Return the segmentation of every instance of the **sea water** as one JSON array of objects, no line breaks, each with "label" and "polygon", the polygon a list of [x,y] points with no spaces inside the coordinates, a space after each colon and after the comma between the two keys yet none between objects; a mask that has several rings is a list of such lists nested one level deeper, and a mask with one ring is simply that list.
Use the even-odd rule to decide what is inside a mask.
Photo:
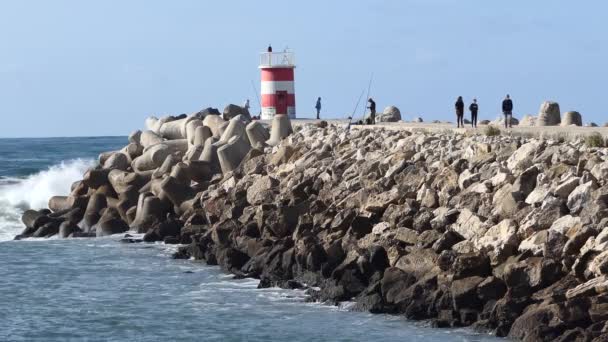
[{"label": "sea water", "polygon": [[235,279],[218,268],[187,260],[174,260],[170,256],[175,247],[158,244],[124,244],[119,242],[120,236],[92,239],[34,239],[11,241],[23,228],[20,219],[21,213],[28,208],[39,209],[45,207],[50,196],[68,193],[72,183],[82,178],[84,171],[92,165],[100,152],[118,149],[127,143],[126,137],[95,137],[88,138],[0,139],[0,341],[323,341],[482,341],[495,339],[464,329],[433,329],[425,322],[410,322],[401,316],[379,315],[348,311],[348,304],[339,307],[307,302],[303,291],[276,289],[257,289],[257,281],[252,279]]}]

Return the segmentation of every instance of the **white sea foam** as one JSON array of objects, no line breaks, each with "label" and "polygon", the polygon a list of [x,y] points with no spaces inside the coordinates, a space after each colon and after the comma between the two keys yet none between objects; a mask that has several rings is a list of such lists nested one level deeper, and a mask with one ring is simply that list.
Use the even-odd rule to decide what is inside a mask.
[{"label": "white sea foam", "polygon": [[23,228],[20,218],[24,210],[31,209],[41,209],[47,207],[48,200],[51,196],[58,195],[65,195],[69,193],[71,184],[77,180],[81,179],[86,169],[95,164],[93,160],[76,159],[63,162],[38,173],[22,179],[16,178],[4,178],[5,182],[0,183],[0,241],[12,240]]}]

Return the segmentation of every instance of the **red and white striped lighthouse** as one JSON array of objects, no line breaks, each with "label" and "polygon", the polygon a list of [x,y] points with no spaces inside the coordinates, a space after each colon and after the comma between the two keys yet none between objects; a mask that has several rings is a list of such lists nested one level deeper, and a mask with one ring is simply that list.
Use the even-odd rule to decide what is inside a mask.
[{"label": "red and white striped lighthouse", "polygon": [[289,118],[294,119],[296,115],[295,108],[295,96],[294,77],[295,61],[293,51],[285,50],[282,52],[265,52],[261,54],[261,62],[259,67],[261,71],[261,119],[271,119],[277,114],[287,114]]}]

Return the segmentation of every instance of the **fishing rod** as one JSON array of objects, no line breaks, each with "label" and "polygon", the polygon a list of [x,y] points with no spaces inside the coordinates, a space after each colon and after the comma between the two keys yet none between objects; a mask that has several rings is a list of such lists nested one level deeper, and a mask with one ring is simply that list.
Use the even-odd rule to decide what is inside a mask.
[{"label": "fishing rod", "polygon": [[[372,71],[368,85],[367,94],[366,99],[369,99],[371,88],[372,83],[373,79],[373,73]],[[365,117],[365,113],[367,108],[368,107],[364,106],[362,117],[363,120]]]},{"label": "fishing rod", "polygon": [[256,88],[254,83],[252,79],[251,81],[251,84],[257,99],[260,110],[260,116],[261,114],[261,102],[259,96],[259,92],[258,94],[257,88]]},{"label": "fishing rod", "polygon": [[358,99],[355,107],[350,117],[349,118],[349,122],[347,128],[347,133],[350,129],[350,127],[352,123],[352,121],[357,110],[360,102],[365,90],[362,90],[360,95]]}]

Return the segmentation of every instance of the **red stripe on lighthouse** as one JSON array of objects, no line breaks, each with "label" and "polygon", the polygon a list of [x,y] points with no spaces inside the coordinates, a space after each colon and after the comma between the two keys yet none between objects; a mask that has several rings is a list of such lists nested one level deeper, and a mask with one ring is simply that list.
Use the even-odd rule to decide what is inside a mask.
[{"label": "red stripe on lighthouse", "polygon": [[[263,107],[276,107],[278,104],[278,95],[276,94],[263,94],[261,98],[262,106]],[[286,97],[286,105],[289,106],[295,106],[295,95],[293,94],[287,94]]]},{"label": "red stripe on lighthouse", "polygon": [[261,81],[294,81],[294,68],[265,68],[261,70]]}]

